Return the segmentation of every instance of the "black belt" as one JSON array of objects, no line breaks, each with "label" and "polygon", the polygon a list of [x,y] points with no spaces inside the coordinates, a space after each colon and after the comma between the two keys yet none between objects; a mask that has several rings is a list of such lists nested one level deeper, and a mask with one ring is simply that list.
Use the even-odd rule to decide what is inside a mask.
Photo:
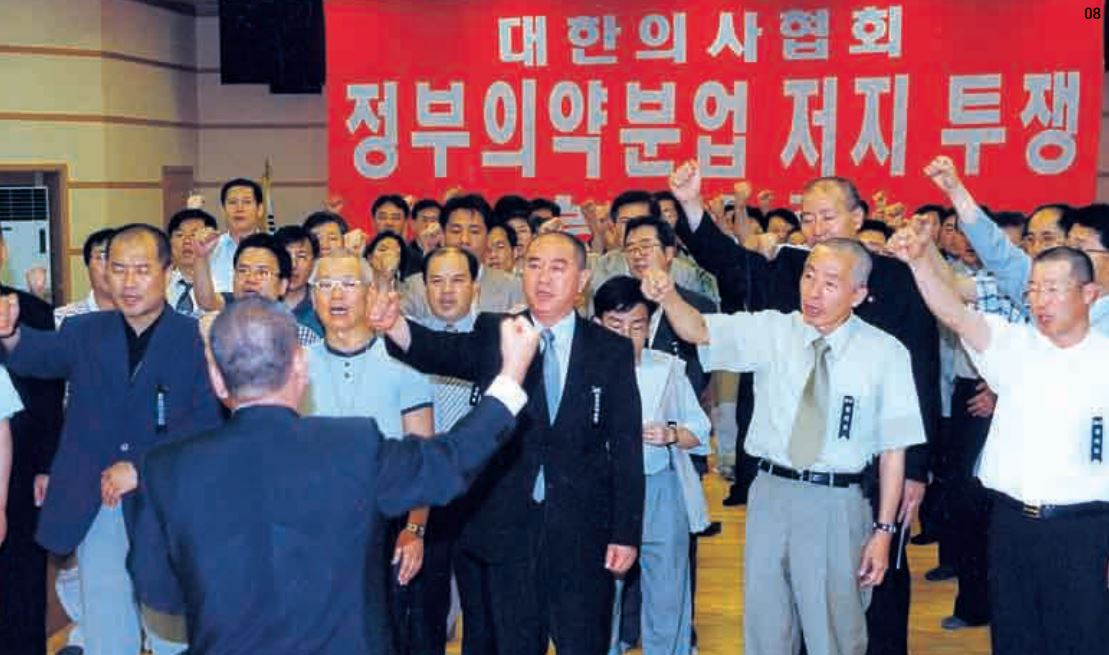
[{"label": "black belt", "polygon": [[1059,505],[1031,505],[1000,492],[994,492],[992,495],[995,502],[1001,505],[1020,512],[1022,516],[1032,519],[1045,519],[1086,516],[1109,514],[1109,502],[1099,501]]},{"label": "black belt", "polygon": [[861,484],[864,476],[860,473],[842,473],[820,472],[808,470],[799,471],[775,464],[765,459],[759,459],[758,468],[763,471],[775,476],[796,481],[801,481],[821,486],[827,486],[841,488],[845,488],[853,484]]}]

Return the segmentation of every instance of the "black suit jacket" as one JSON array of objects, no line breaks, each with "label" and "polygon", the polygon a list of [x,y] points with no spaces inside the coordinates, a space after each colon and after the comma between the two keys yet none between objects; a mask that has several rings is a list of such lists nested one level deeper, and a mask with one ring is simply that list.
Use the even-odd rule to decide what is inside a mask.
[{"label": "black suit jacket", "polygon": [[384,440],[372,418],[301,418],[288,408],[261,406],[240,409],[222,428],[153,449],[144,460],[140,475],[141,489],[129,564],[138,599],[157,611],[186,615],[190,653],[313,653],[317,654],[390,653],[385,587],[384,537],[386,528],[382,515],[397,516],[416,506],[445,504],[462,492],[495,449],[511,434],[514,418],[501,402],[489,397],[445,435],[432,439]]},{"label": "black suit jacket", "polygon": [[[873,268],[868,281],[869,297],[855,310],[858,316],[898,339],[910,352],[914,380],[927,438],[930,442],[935,438],[940,416],[939,387],[939,345],[937,323],[923,300],[907,266],[894,258],[873,255]],[[695,233],[691,232],[687,221],[679,219],[678,232],[690,248],[698,264],[718,277],[722,296],[735,300],[736,294],[750,290],[749,284],[762,290],[753,293],[758,309],[775,309],[785,312],[796,311],[800,306],[799,284],[808,250],[783,246],[773,262],[768,263],[761,255],[742,248],[723,234],[706,213]],[[906,453],[906,476],[917,481],[927,482],[928,452],[926,444],[909,448]],[[736,286],[726,295],[725,284]]]},{"label": "black suit jacket", "polygon": [[[542,358],[537,353],[524,384],[530,399],[516,422],[518,437],[496,455],[459,505],[464,515],[461,542],[471,552],[487,561],[528,556],[527,537],[536,513],[531,491],[540,466],[544,466],[546,501],[541,513],[548,556],[580,559],[582,567],[603,564],[604,549],[609,543],[638,546],[641,540],[644,499],[641,404],[635,378],[633,351],[629,340],[578,317],[558,415],[552,427],[549,421],[542,380]],[[500,368],[500,314],[480,314],[471,333],[438,333],[409,321],[412,337],[407,353],[388,342],[390,354],[421,371],[471,380],[483,389]]]},{"label": "black suit jacket", "polygon": [[[696,394],[699,398],[709,383],[709,374],[704,371],[699,359],[696,345],[681,339],[676,335],[667,315],[663,313],[654,337],[649,345],[650,349],[660,350],[681,358],[685,363],[687,376]],[[703,314],[719,311],[716,303],[702,294],[680,287],[676,287],[678,294],[689,304]]]}]

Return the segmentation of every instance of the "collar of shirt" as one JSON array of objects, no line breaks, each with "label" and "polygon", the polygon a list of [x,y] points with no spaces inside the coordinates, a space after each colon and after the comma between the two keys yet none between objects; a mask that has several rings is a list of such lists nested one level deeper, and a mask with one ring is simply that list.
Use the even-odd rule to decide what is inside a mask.
[{"label": "collar of shirt", "polygon": [[[549,328],[553,334],[555,351],[559,364],[561,384],[565,384],[572,345],[576,327],[576,312],[572,310],[554,325]],[[534,316],[530,316],[533,323],[540,331],[545,328],[535,320]],[[540,352],[544,351],[541,340],[540,345]]]},{"label": "collar of shirt", "polygon": [[133,375],[142,361],[154,333],[167,311],[172,311],[166,304],[158,317],[143,331],[142,335],[137,334],[121,312],[120,316],[124,331],[127,344],[128,354],[129,373]]},{"label": "collar of shirt", "polygon": [[451,323],[433,315],[428,316],[418,321],[423,326],[436,331],[446,331],[448,326],[453,326],[455,332],[471,332],[476,319],[475,305],[472,302],[470,312],[461,318]]},{"label": "collar of shirt", "polygon": [[1097,299],[1090,308],[1089,314],[1091,326],[1104,334],[1109,335],[1109,295],[1104,295]]},{"label": "collar of shirt", "polygon": [[646,344],[646,348],[651,348],[657,334],[664,313],[661,307],[659,307],[650,318],[649,325],[649,333]]},{"label": "collar of shirt", "polygon": [[324,345],[326,352],[330,355],[342,358],[352,358],[363,354],[371,350],[378,340],[375,336],[361,346],[351,351],[342,351],[334,348],[324,340]]},{"label": "collar of shirt", "polygon": [[[823,336],[812,326],[805,324],[805,334],[810,337],[809,345],[818,338],[823,337],[833,358],[838,358],[849,344],[856,331],[860,320],[853,312],[844,323],[839,326],[829,334]],[[797,321],[804,322],[802,314],[798,311],[795,315]]]}]

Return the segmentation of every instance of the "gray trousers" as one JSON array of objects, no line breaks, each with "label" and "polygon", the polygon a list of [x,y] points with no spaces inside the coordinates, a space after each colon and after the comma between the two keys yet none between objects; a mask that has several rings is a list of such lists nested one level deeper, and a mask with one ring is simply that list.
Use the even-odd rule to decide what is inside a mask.
[{"label": "gray trousers", "polygon": [[744,581],[744,631],[746,655],[794,655],[800,651],[802,632],[809,655],[863,655],[867,650],[866,610],[871,592],[860,587],[858,576],[863,546],[871,534],[872,512],[859,487],[833,488],[779,478],[761,471],[750,487],[747,506]]},{"label": "gray trousers", "polygon": [[[643,535],[637,564],[642,595],[640,624],[643,655],[687,655],[691,652],[692,604],[689,558],[689,522],[678,476],[672,468],[646,476]],[[621,605],[624,583],[617,579],[614,606],[614,621],[611,653],[621,653],[628,645],[619,644]]]}]

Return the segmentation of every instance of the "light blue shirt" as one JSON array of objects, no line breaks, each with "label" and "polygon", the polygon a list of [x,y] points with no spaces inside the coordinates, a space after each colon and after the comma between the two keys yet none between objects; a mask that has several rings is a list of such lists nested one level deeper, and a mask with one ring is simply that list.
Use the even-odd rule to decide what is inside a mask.
[{"label": "light blue shirt", "polygon": [[[981,209],[977,209],[977,219],[973,222],[960,222],[960,227],[972,245],[986,268],[995,276],[999,291],[1015,302],[1021,303],[1031,274],[1032,260],[1025,252],[1010,242],[1004,231],[991,220]],[[1102,297],[1091,307],[1090,314],[1091,326],[1103,334],[1109,335],[1109,305],[1105,302],[1107,297]]]},{"label": "light blue shirt", "polygon": [[[701,407],[685,372],[685,364],[681,359],[660,351],[645,349],[636,368],[636,378],[640,393],[643,420],[647,423],[673,423],[690,431],[699,440],[699,444],[686,452],[692,454],[709,455],[707,443],[711,429],[711,424]],[[643,443],[644,474],[651,475],[666,470],[671,467],[671,447]]]},{"label": "light blue shirt", "polygon": [[423,375],[389,356],[381,339],[375,339],[363,350],[347,354],[332,350],[323,341],[307,348],[309,359],[309,386],[302,413],[308,415],[347,417],[369,417],[375,419],[385,438],[399,439],[404,436],[402,417],[409,412],[432,406],[433,400],[431,385]]},{"label": "light blue shirt", "polygon": [[20,398],[5,367],[0,366],[0,420],[6,420],[24,409]]},{"label": "light blue shirt", "polygon": [[[576,313],[572,309],[566,316],[561,319],[553,326],[549,327],[554,337],[554,346],[559,366],[559,383],[560,399],[565,386],[576,325]],[[541,330],[545,328],[533,316],[532,319],[536,327]],[[540,355],[545,349],[541,340],[540,345]]]},{"label": "light blue shirt", "polygon": [[231,238],[230,234],[225,232],[220,235],[216,246],[209,257],[210,270],[213,283],[216,292],[233,292],[234,257],[238,244]]}]

